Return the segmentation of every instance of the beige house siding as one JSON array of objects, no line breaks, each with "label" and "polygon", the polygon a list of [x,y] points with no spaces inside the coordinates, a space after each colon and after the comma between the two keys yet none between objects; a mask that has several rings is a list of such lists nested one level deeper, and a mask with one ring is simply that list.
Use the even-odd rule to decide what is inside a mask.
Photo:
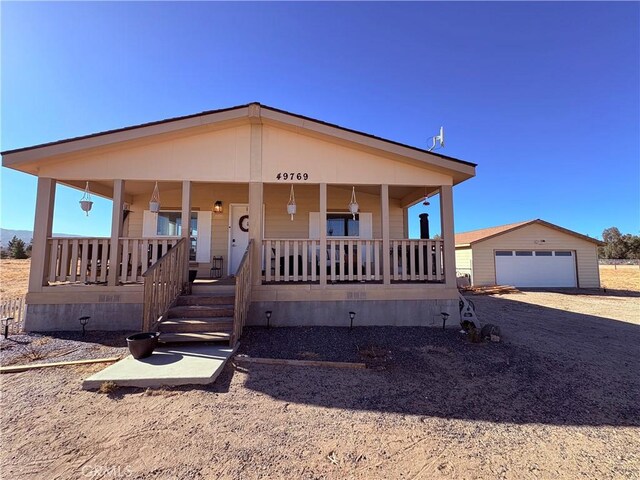
[{"label": "beige house siding", "polygon": [[[293,222],[286,211],[286,205],[289,199],[290,185],[266,184],[264,190],[265,220],[264,230],[266,238],[298,238],[303,239],[309,237],[309,212],[319,212],[319,187],[315,185],[298,185],[294,186],[297,209]],[[229,204],[234,203],[248,203],[248,184],[194,184],[192,188],[192,210],[197,211],[210,210],[215,200],[222,200],[224,213],[212,214],[211,256],[224,256],[224,272],[228,264],[229,232]],[[151,194],[151,190],[147,193],[135,196],[126,223],[125,237],[142,237],[143,227],[143,211],[149,209],[148,204]],[[357,197],[361,212],[372,212],[373,238],[382,238],[382,229],[380,196],[358,192]],[[389,198],[389,211],[390,235],[392,239],[402,239],[404,234],[404,214],[399,199]],[[343,187],[328,187],[328,197],[327,208],[329,212],[347,212],[347,207],[350,200],[351,190]],[[180,187],[160,190],[162,210],[180,210],[182,192]],[[205,276],[209,274],[210,263],[198,265],[198,275]]]},{"label": "beige house siding", "polygon": [[[473,276],[474,286],[492,285],[496,284],[495,259],[495,250],[572,250],[576,252],[576,259],[578,287],[583,288],[599,288],[600,284],[597,255],[597,246],[593,243],[582,239],[539,224],[533,224],[472,244],[473,254],[472,260],[473,266]],[[544,239],[544,243],[535,243],[540,241]]]},{"label": "beige house siding", "polygon": [[456,247],[455,252],[456,263],[456,267],[457,275],[470,275],[473,280],[472,255],[472,247]]}]

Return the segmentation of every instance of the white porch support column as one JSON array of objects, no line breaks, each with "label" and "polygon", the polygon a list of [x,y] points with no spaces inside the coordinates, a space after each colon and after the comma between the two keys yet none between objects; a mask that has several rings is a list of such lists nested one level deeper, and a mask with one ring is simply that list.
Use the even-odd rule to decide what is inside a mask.
[{"label": "white porch support column", "polygon": [[185,179],[182,183],[182,194],[181,217],[181,237],[185,239],[186,243],[186,254],[184,272],[185,281],[188,281],[189,271],[190,243],[190,228],[192,183]]},{"label": "white porch support column", "polygon": [[262,248],[263,234],[262,230],[263,220],[263,182],[251,182],[249,186],[249,239],[253,239],[253,246],[251,272],[253,286],[262,284]]},{"label": "white porch support column", "polygon": [[119,240],[122,235],[123,223],[123,212],[124,190],[125,180],[118,179],[113,181],[113,195],[112,216],[111,235],[109,261],[108,282],[109,287],[118,285],[120,271],[120,257],[121,249]]},{"label": "white porch support column", "polygon": [[407,207],[403,207],[403,238],[408,239],[409,237],[409,208]]},{"label": "white porch support column", "polygon": [[253,241],[253,245],[251,271],[251,281],[253,285],[261,285],[262,281],[262,254],[263,250],[262,246],[263,236],[263,194],[264,190],[262,172],[262,130],[261,111],[259,105],[250,105],[248,114],[251,126],[250,137],[250,172],[249,195],[249,239]]},{"label": "white porch support column", "polygon": [[319,251],[318,259],[319,269],[319,277],[320,285],[327,285],[327,238],[326,234],[327,230],[327,184],[322,182],[319,186],[319,210],[320,208],[319,217]]},{"label": "white porch support column", "polygon": [[441,225],[441,231],[443,242],[444,256],[444,265],[445,283],[447,287],[456,288],[455,245],[452,187],[451,185],[444,185],[440,187],[440,203]]},{"label": "white porch support column", "polygon": [[31,261],[29,281],[29,292],[34,292],[41,291],[45,281],[44,277],[47,266],[49,263],[49,253],[48,239],[52,234],[53,213],[55,198],[56,180],[49,178],[45,178],[39,177],[37,185],[37,199],[33,233],[32,256]]},{"label": "white porch support column", "polygon": [[380,192],[381,202],[382,243],[383,283],[388,286],[391,282],[391,258],[390,254],[391,250],[390,239],[389,212],[389,184],[382,184]]}]

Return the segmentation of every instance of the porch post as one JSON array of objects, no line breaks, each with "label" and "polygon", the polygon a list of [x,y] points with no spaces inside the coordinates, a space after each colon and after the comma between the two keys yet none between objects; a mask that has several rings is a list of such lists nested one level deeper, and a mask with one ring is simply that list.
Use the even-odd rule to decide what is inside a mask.
[{"label": "porch post", "polygon": [[191,207],[191,181],[185,180],[182,183],[182,194],[181,217],[181,237],[185,239],[186,243],[186,256],[184,264],[184,275],[185,281],[188,281],[189,273],[190,243],[190,229]]},{"label": "porch post", "polygon": [[453,211],[452,185],[444,185],[440,187],[440,203],[441,225],[441,231],[443,242],[444,256],[444,265],[445,283],[447,287],[457,288],[456,278],[455,255],[455,239]]},{"label": "porch post", "polygon": [[52,234],[53,213],[55,198],[56,180],[49,178],[45,178],[39,177],[37,185],[37,199],[33,233],[32,256],[31,261],[29,281],[29,292],[42,291],[42,288],[45,283],[45,273],[49,260],[49,253],[48,239]]},{"label": "porch post", "polygon": [[[252,262],[251,267],[252,285],[261,285],[262,281],[262,239],[263,234],[262,230],[263,220],[263,182],[250,182],[249,187],[249,239],[253,239]],[[267,265],[265,268],[269,268]]]},{"label": "porch post", "polygon": [[382,184],[380,192],[381,200],[381,212],[382,234],[382,240],[383,252],[382,256],[383,268],[383,283],[387,285],[391,284],[391,270],[390,251],[391,253],[390,240],[389,213],[389,184]]},{"label": "porch post", "polygon": [[327,184],[322,182],[319,186],[320,197],[319,200],[319,249],[318,261],[319,267],[319,277],[320,285],[327,285],[327,238],[326,234],[327,228]]},{"label": "porch post", "polygon": [[[113,193],[112,216],[108,278],[108,286],[114,286],[118,285],[120,265],[120,258],[121,248],[119,240],[122,235],[123,221],[124,180],[116,179],[113,183]],[[124,264],[122,268],[127,268]]]}]

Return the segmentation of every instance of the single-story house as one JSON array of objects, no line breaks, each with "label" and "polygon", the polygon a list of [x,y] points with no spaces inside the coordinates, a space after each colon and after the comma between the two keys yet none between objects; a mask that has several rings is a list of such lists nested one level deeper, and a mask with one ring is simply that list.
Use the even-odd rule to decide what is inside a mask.
[{"label": "single-story house", "polygon": [[493,227],[455,234],[456,267],[458,275],[468,276],[473,286],[504,285],[511,285],[519,287],[562,287],[599,288],[600,284],[598,261],[598,246],[604,244],[600,241],[539,219]]},{"label": "single-story house", "polygon": [[[232,343],[241,335],[243,323],[281,325],[374,325],[441,325],[441,312],[450,313],[450,326],[460,318],[454,254],[453,186],[475,176],[475,164],[256,103],[243,105],[2,152],[3,165],[38,177],[33,247],[25,326],[29,330],[79,329],[78,316],[89,315],[92,329],[163,329],[178,334],[199,333],[201,338],[228,338]],[[110,237],[52,237],[52,221],[57,183],[77,188],[80,194],[101,196],[113,200]],[[440,195],[441,238],[408,239],[408,208],[432,195]],[[76,204],[63,207],[78,210],[78,223],[85,215]],[[192,290],[187,279],[191,275],[197,277]],[[85,196],[81,207],[91,209]]]}]

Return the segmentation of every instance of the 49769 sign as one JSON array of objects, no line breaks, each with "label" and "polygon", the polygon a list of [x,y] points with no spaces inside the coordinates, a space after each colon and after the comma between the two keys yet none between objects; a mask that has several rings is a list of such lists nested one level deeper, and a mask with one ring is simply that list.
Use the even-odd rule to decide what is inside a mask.
[{"label": "49769 sign", "polygon": [[305,180],[305,181],[309,179],[309,174],[305,172],[280,172],[276,174],[276,179],[285,181],[290,180],[296,180],[300,181]]}]

